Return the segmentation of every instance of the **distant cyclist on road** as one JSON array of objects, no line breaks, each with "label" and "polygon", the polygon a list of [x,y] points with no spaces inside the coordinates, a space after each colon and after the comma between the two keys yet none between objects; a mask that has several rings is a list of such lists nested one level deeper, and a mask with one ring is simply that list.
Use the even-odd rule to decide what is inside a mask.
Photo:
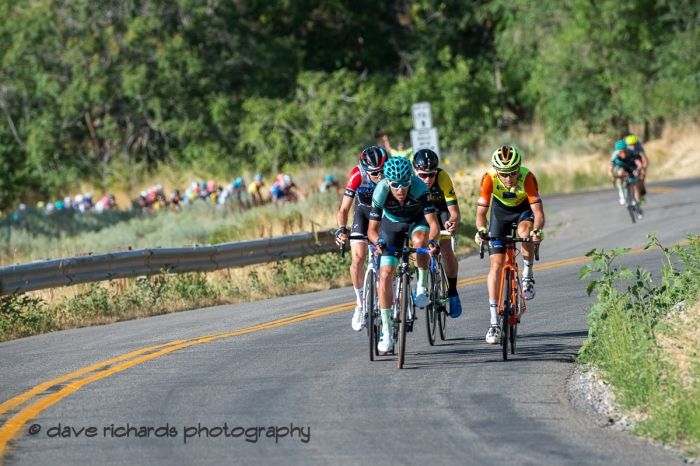
[{"label": "distant cyclist on road", "polygon": [[640,191],[639,182],[636,178],[639,174],[642,168],[642,162],[639,158],[635,158],[624,140],[621,140],[616,143],[615,147],[608,170],[608,176],[616,185],[618,189],[620,198],[619,200],[621,205],[626,205],[626,201],[622,183],[623,177],[628,177],[633,187],[634,198],[636,205],[639,220],[644,216],[639,205],[640,201]]},{"label": "distant cyclist on road", "polygon": [[257,173],[254,177],[253,181],[248,188],[248,192],[252,199],[254,206],[260,206],[264,203],[261,192],[261,188],[264,184],[262,175]]},{"label": "distant cyclist on road", "polygon": [[[374,146],[364,149],[360,155],[359,164],[352,169],[348,178],[344,196],[337,214],[338,229],[335,234],[336,241],[339,245],[350,239],[350,246],[352,254],[352,261],[350,272],[356,296],[356,306],[352,321],[352,330],[359,331],[364,328],[363,301],[365,265],[368,250],[367,243],[367,234],[374,190],[383,177],[383,167],[388,157],[384,149]],[[354,200],[354,216],[350,232],[346,227],[349,212]]]},{"label": "distant cyclist on road", "polygon": [[[413,167],[417,176],[426,183],[430,190],[432,201],[436,209],[441,230],[445,230],[456,233],[461,216],[452,181],[448,173],[439,167],[439,157],[435,152],[429,149],[420,149],[413,157]],[[445,271],[448,281],[448,294],[450,306],[450,316],[456,318],[461,315],[462,307],[457,288],[458,262],[452,249],[450,236],[440,238],[440,248],[444,263]]]},{"label": "distant cyclist on road", "polygon": [[320,193],[330,192],[332,187],[333,188],[337,191],[340,187],[340,183],[331,175],[330,174],[326,176],[326,177],[320,188]]},{"label": "distant cyclist on road", "polygon": [[[478,231],[475,239],[479,244],[483,241],[482,236],[488,236],[502,238],[510,235],[512,223],[517,223],[517,235],[522,238],[532,237],[535,242],[541,242],[544,238],[545,215],[535,176],[529,169],[521,166],[521,155],[515,147],[506,145],[499,148],[492,155],[492,169],[483,175],[476,216],[476,226]],[[490,259],[490,269],[487,281],[490,315],[490,325],[485,340],[490,344],[497,344],[502,337],[497,315],[501,275],[505,259],[505,245],[497,241],[489,241],[488,248]],[[533,243],[522,243],[521,251],[524,260],[523,279],[523,294],[525,299],[533,299],[535,295],[533,269],[534,247]],[[487,213],[491,206],[490,220],[487,224]]]},{"label": "distant cyclist on road", "polygon": [[646,174],[649,162],[641,142],[637,138],[635,135],[630,134],[624,139],[627,145],[627,149],[632,153],[633,158],[638,158],[641,162],[641,168],[639,171],[640,199],[641,203],[644,204],[646,192],[645,185]]},{"label": "distant cyclist on road", "polygon": [[[438,243],[440,230],[435,207],[432,202],[429,188],[420,178],[414,175],[409,161],[401,157],[395,157],[388,160],[384,165],[385,182],[379,183],[373,194],[368,233],[368,238],[381,253],[378,293],[382,324],[382,332],[378,347],[378,351],[389,352],[393,346],[391,311],[393,296],[392,289],[400,252],[388,252],[386,247],[403,248],[406,232],[410,236],[414,248],[430,248],[432,253],[439,251]],[[428,304],[427,287],[429,257],[418,254],[416,260],[418,275],[415,303],[416,307],[424,307]]]}]

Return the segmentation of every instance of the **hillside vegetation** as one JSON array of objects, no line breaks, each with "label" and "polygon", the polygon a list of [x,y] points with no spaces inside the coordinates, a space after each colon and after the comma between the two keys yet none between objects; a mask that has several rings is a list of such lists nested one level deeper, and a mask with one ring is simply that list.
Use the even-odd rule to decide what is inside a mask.
[{"label": "hillside vegetation", "polygon": [[689,0],[599,0],[485,0],[478,2],[419,0],[331,0],[238,0],[231,2],[195,0],[166,1],[160,0],[22,0],[0,3],[0,167],[0,203],[8,208],[17,201],[73,194],[74,183],[88,181],[106,191],[135,190],[142,180],[163,169],[230,176],[245,170],[272,172],[300,165],[330,165],[374,141],[383,132],[404,141],[411,124],[411,103],[430,101],[445,153],[475,158],[478,147],[497,131],[516,130],[524,124],[540,123],[549,138],[594,133],[618,137],[634,123],[645,141],[667,121],[696,116],[700,105],[700,3]]}]

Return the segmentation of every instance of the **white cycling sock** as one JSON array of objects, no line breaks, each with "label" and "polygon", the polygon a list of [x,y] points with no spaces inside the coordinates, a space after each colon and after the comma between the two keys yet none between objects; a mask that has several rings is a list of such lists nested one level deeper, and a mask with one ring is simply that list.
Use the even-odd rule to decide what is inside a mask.
[{"label": "white cycling sock", "polygon": [[382,330],[382,334],[383,333],[391,334],[392,330],[391,311],[391,309],[381,309]]},{"label": "white cycling sock", "polygon": [[354,288],[354,290],[356,294],[356,298],[357,306],[362,307],[363,297],[363,292],[364,292],[363,288],[357,289],[358,288]]},{"label": "white cycling sock", "polygon": [[490,312],[490,324],[493,325],[498,325],[498,313],[497,315],[498,307],[498,300],[491,300],[490,298],[489,302]]},{"label": "white cycling sock", "polygon": [[524,260],[523,278],[532,278],[533,276],[532,265],[534,264],[530,261]]},{"label": "white cycling sock", "polygon": [[624,193],[622,185],[618,185],[617,187],[618,187],[619,194],[622,199],[624,197]]}]

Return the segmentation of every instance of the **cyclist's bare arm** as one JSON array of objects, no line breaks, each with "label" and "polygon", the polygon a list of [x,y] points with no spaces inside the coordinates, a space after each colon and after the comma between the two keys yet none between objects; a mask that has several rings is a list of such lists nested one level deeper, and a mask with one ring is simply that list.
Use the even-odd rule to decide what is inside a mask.
[{"label": "cyclist's bare arm", "polygon": [[457,229],[458,224],[461,218],[461,213],[458,204],[448,206],[448,211],[450,214],[450,219],[446,222],[445,227],[446,230],[454,233]]},{"label": "cyclist's bare arm", "polygon": [[[531,204],[531,209],[534,215],[534,221],[533,223],[534,229],[542,230],[545,225],[545,216],[542,202],[538,202],[540,203]],[[533,237],[533,242],[537,243],[541,241],[540,234],[534,234]]]},{"label": "cyclist's bare arm", "polygon": [[[488,223],[487,216],[488,210],[489,208],[485,206],[477,206],[476,217],[476,227],[478,232],[482,228],[487,228]],[[482,241],[479,237],[480,242]]]},{"label": "cyclist's bare arm", "polygon": [[381,221],[375,220],[370,220],[368,227],[368,234],[367,232],[368,240],[372,243],[376,243],[380,236]]},{"label": "cyclist's bare arm", "polygon": [[[343,196],[340,208],[337,214],[337,223],[339,228],[344,228],[347,224],[348,215],[354,199],[348,196]],[[347,240],[347,234],[340,234],[340,239],[343,241]]]},{"label": "cyclist's bare arm", "polygon": [[440,234],[440,226],[437,217],[437,213],[433,212],[434,213],[426,213],[425,218],[430,228],[429,238],[437,243],[439,242]]}]

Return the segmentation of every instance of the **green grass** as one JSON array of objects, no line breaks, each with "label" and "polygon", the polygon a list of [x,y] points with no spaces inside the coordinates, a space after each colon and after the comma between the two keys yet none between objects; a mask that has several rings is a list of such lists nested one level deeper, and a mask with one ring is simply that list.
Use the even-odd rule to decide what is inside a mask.
[{"label": "green grass", "polygon": [[[622,266],[618,259],[630,250],[620,249],[607,253],[602,250],[590,251],[595,265],[582,268],[580,278],[587,278],[592,272],[600,275],[588,285],[588,292],[596,292],[597,301],[592,305],[589,317],[589,336],[579,353],[578,362],[596,365],[612,385],[621,408],[637,420],[634,433],[654,438],[683,449],[690,455],[700,454],[700,362],[698,358],[700,343],[697,330],[700,323],[700,307],[692,307],[693,312],[681,316],[673,306],[682,300],[690,306],[700,298],[700,238],[692,237],[687,247],[662,248],[668,260],[661,273],[661,280],[653,283],[650,273],[640,268],[635,271]],[[654,236],[649,246],[660,246]]]}]

